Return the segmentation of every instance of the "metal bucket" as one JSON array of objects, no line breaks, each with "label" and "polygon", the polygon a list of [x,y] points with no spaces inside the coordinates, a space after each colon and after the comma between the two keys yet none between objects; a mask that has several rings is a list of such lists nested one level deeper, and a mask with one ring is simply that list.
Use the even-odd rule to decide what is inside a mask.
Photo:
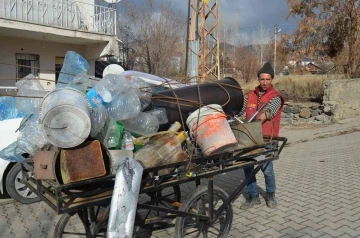
[{"label": "metal bucket", "polygon": [[83,93],[73,88],[61,88],[48,93],[43,99],[41,103],[39,116],[42,126],[42,130],[45,137],[51,144],[63,148],[71,148],[79,145],[86,140],[90,133],[91,129],[90,113],[92,109],[89,102]]}]

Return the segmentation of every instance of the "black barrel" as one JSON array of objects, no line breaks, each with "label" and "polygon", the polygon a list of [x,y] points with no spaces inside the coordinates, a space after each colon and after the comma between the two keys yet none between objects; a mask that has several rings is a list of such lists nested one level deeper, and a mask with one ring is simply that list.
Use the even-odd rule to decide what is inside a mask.
[{"label": "black barrel", "polygon": [[[172,90],[169,90],[153,94],[152,103],[153,107],[161,107],[166,109],[169,122],[165,125],[161,125],[160,130],[166,130],[168,126],[176,121],[181,122],[181,119],[177,103],[176,97],[178,98],[181,114],[185,124],[188,116],[193,112],[199,108],[198,85],[192,85]],[[214,82],[199,84],[200,98],[202,105],[217,104],[221,105],[225,113],[229,115],[233,115],[239,113],[242,109],[244,100],[243,93],[239,84],[236,80],[230,77],[223,78],[225,79]]]}]

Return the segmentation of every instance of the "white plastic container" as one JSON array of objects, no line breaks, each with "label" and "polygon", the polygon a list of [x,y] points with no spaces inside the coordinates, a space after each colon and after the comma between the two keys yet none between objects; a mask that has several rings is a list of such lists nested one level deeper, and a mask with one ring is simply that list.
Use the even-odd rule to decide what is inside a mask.
[{"label": "white plastic container", "polygon": [[56,89],[45,96],[41,104],[40,116],[40,120],[42,124],[42,130],[45,137],[50,143],[61,148],[69,148],[77,146],[86,140],[90,133],[91,129],[91,125],[90,114],[92,109],[85,95],[81,92],[75,89],[66,87],[68,88]]}]

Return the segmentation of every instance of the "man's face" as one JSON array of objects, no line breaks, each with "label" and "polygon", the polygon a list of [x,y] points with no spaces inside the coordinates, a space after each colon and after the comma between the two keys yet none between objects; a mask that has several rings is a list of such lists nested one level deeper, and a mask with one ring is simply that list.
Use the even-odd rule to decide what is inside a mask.
[{"label": "man's face", "polygon": [[272,86],[272,83],[273,79],[271,75],[266,73],[261,73],[258,78],[261,89],[265,91],[265,89],[266,91],[271,84]]}]

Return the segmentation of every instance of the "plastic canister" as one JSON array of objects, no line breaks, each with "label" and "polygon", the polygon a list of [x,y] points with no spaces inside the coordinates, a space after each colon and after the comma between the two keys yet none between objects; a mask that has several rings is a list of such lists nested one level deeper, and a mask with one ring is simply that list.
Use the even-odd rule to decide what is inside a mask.
[{"label": "plastic canister", "polygon": [[236,145],[237,141],[227,121],[225,113],[223,111],[221,106],[217,104],[210,104],[199,109],[190,114],[186,122],[188,126],[190,131],[190,135],[194,136],[202,151],[205,155],[209,155],[215,153],[219,153],[231,150]]},{"label": "plastic canister", "polygon": [[79,145],[86,140],[90,133],[91,127],[90,113],[92,109],[85,95],[81,92],[72,88],[60,88],[48,93],[43,99],[41,103],[39,117],[41,123],[43,133],[46,139],[53,145],[63,148],[70,148]]}]

